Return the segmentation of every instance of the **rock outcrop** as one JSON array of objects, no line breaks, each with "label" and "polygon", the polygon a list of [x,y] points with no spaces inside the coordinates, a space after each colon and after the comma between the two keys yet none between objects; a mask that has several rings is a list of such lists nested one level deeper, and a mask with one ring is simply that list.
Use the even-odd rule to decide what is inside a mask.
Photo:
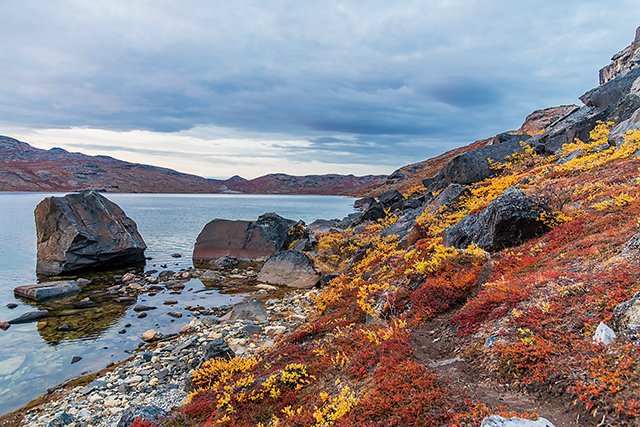
[{"label": "rock outcrop", "polygon": [[620,332],[630,328],[636,329],[640,329],[640,292],[638,292],[629,300],[622,303],[615,307],[614,312],[614,326],[616,330]]},{"label": "rock outcrop", "polygon": [[206,224],[198,236],[194,247],[193,258],[194,263],[207,262],[220,257],[229,256],[239,258],[248,258],[253,259],[271,255],[276,252],[286,248],[287,244],[305,236],[304,227],[295,227],[301,223],[283,218],[274,213],[267,213],[260,216],[257,221],[235,221],[220,219],[216,219]]},{"label": "rock outcrop", "polygon": [[517,417],[507,418],[497,415],[493,415],[483,419],[480,427],[555,427],[550,421],[545,418],[541,417],[534,421]]},{"label": "rock outcrop", "polygon": [[509,137],[506,141],[484,147],[465,153],[459,155],[455,157],[445,165],[442,171],[443,177],[449,184],[453,183],[466,185],[475,183],[491,177],[496,174],[497,170],[490,164],[504,162],[507,157],[523,150],[520,143],[530,137],[523,135]]},{"label": "rock outcrop", "polygon": [[42,301],[51,298],[64,296],[81,292],[81,289],[75,281],[57,281],[53,282],[50,282],[32,285],[19,286],[14,289],[14,295],[38,301]]},{"label": "rock outcrop", "polygon": [[516,246],[532,238],[537,237],[550,230],[543,217],[551,218],[551,211],[545,204],[535,198],[528,196],[518,189],[513,187],[506,190],[477,215],[467,215],[456,224],[444,230],[444,241],[445,245],[457,248],[465,248],[472,244],[474,244],[487,251],[497,251],[509,247]]},{"label": "rock outcrop", "polygon": [[600,84],[604,84],[613,79],[619,75],[623,74],[640,65],[640,26],[636,31],[636,35],[634,40],[631,45],[622,50],[612,57],[612,63],[600,70],[599,75]]},{"label": "rock outcrop", "polygon": [[267,261],[261,270],[258,276],[258,281],[276,285],[280,285],[306,289],[314,287],[320,283],[321,278],[315,271],[313,262],[304,252],[290,250],[277,253],[271,256]]},{"label": "rock outcrop", "polygon": [[62,197],[49,197],[40,202],[34,211],[37,234],[37,274],[50,276],[84,270],[109,269],[144,262],[144,251],[146,247],[134,221],[128,217],[120,207],[95,191],[80,192]]}]

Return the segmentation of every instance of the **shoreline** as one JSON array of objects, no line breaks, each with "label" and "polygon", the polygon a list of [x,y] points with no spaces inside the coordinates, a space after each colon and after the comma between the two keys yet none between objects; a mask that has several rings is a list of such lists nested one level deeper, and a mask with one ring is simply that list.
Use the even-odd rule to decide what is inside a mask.
[{"label": "shoreline", "polygon": [[[137,350],[135,355],[100,371],[69,380],[55,387],[53,391],[37,398],[20,408],[0,417],[1,425],[37,427],[46,426],[55,419],[66,420],[64,425],[105,426],[115,425],[126,410],[142,406],[155,406],[166,411],[180,407],[189,396],[184,390],[185,382],[200,362],[204,348],[220,338],[224,339],[237,356],[255,356],[275,344],[280,336],[292,331],[305,321],[314,311],[311,296],[317,294],[318,290],[300,290],[292,289],[277,299],[269,299],[266,306],[268,317],[263,323],[244,320],[215,324],[216,316],[208,316],[191,320],[178,335],[150,343]],[[255,331],[255,325],[261,329],[257,334],[249,333]]]}]

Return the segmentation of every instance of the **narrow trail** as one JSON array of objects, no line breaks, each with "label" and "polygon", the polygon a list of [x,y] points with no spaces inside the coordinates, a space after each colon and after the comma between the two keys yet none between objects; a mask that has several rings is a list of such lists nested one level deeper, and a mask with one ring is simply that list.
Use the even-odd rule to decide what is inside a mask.
[{"label": "narrow trail", "polygon": [[532,413],[534,412],[552,422],[555,427],[571,427],[596,426],[592,419],[581,412],[576,408],[567,408],[559,401],[542,401],[528,394],[522,393],[509,389],[507,385],[497,383],[489,378],[486,373],[464,360],[461,355],[455,354],[456,343],[447,338],[448,324],[453,314],[447,314],[434,319],[412,331],[412,341],[417,361],[434,373],[439,378],[445,381],[452,388],[464,392],[476,401],[481,401],[492,407],[504,406],[505,410]]}]

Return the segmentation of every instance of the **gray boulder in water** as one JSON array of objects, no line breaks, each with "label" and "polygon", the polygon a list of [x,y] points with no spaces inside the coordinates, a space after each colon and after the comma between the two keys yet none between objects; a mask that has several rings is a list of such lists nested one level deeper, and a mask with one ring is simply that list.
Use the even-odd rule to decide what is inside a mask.
[{"label": "gray boulder in water", "polygon": [[120,207],[95,191],[84,191],[79,193],[69,194],[63,197],[49,197],[39,203],[34,212],[37,235],[37,274],[51,276],[76,271],[114,268],[144,262],[144,251],[146,247],[134,221],[128,217]]},{"label": "gray boulder in water", "polygon": [[[268,256],[287,247],[292,242],[306,236],[303,224],[292,220],[286,219],[274,213],[265,213],[259,217],[257,221],[235,221],[220,219],[214,219],[205,226],[198,236],[194,247],[193,256],[193,262],[209,262],[214,259],[226,256],[241,258],[258,258]],[[301,227],[296,227],[299,223]]]}]

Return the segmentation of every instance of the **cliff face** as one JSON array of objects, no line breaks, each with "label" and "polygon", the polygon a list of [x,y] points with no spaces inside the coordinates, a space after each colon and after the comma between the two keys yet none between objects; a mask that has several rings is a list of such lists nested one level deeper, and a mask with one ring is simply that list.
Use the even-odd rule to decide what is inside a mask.
[{"label": "cliff face", "polygon": [[246,180],[237,176],[224,181],[212,180],[197,176],[178,172],[170,169],[121,161],[107,156],[90,156],[79,153],[71,153],[59,148],[43,150],[12,138],[0,136],[0,191],[46,191],[67,192],[85,190],[92,190],[108,192],[173,193],[233,193],[260,194],[306,194],[351,195],[379,182],[384,176],[372,176],[356,177],[352,175],[327,175],[295,176],[280,174],[268,175],[251,180]]}]

